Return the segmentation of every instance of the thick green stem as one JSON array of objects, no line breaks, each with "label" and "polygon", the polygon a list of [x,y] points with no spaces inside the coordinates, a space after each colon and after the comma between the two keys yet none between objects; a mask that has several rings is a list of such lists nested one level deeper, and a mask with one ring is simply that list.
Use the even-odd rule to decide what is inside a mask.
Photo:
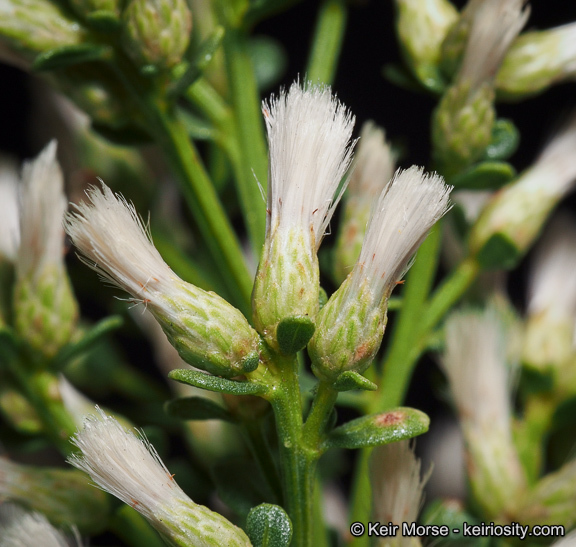
[{"label": "thick green stem", "polygon": [[347,17],[346,1],[342,0],[324,0],[321,5],[319,11],[305,77],[313,83],[321,82],[327,84],[331,84],[335,76],[339,57],[345,32]]},{"label": "thick green stem", "polygon": [[248,37],[242,29],[228,28],[223,42],[235,122],[234,126],[237,146],[240,152],[239,159],[241,163],[236,182],[244,218],[254,253],[259,256],[264,242],[266,221],[265,205],[262,198],[258,182],[265,188],[267,179],[267,152],[262,115],[260,109],[260,101],[252,63],[248,49]]},{"label": "thick green stem", "polygon": [[302,408],[298,377],[298,370],[296,360],[286,360],[278,364],[279,381],[277,387],[277,392],[271,402],[275,414],[279,443],[279,449],[283,487],[284,505],[291,519],[293,527],[293,545],[304,547],[312,546],[313,528],[313,499],[315,480],[316,459],[314,454],[310,454],[302,444]]}]

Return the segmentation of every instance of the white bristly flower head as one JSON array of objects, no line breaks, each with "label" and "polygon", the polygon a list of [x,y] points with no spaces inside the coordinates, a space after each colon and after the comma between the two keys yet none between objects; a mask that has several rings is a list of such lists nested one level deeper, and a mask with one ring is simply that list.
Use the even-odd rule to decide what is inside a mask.
[{"label": "white bristly flower head", "polygon": [[296,317],[313,322],[318,310],[319,275],[317,251],[332,215],[345,187],[342,181],[351,160],[352,148],[350,140],[355,119],[342,104],[333,96],[329,87],[294,83],[287,92],[262,105],[267,128],[269,148],[269,177],[267,207],[268,212],[266,238],[253,291],[253,313],[256,327],[273,349],[278,350],[277,326],[284,319]]},{"label": "white bristly flower head", "polygon": [[512,418],[511,399],[511,370],[507,362],[510,352],[507,342],[513,332],[495,305],[483,311],[469,310],[452,313],[445,325],[445,350],[442,363],[459,416],[466,443],[470,483],[477,499],[489,515],[497,515],[514,503],[525,486],[525,479],[516,449],[512,440],[511,422]]},{"label": "white bristly flower head", "polygon": [[259,337],[239,311],[215,293],[205,291],[180,279],[168,266],[152,243],[150,233],[131,204],[102,184],[101,189],[93,187],[87,191],[88,201],[74,206],[75,211],[68,214],[65,220],[65,227],[75,245],[85,257],[85,262],[99,273],[103,278],[132,295],[135,302],[144,304],[157,320],[170,341],[183,359],[193,365],[218,375],[233,376],[252,371],[259,365]]},{"label": "white bristly flower head", "polygon": [[56,142],[52,140],[35,160],[25,163],[22,172],[20,219],[20,242],[16,262],[16,283],[14,293],[15,326],[20,335],[37,350],[51,357],[70,339],[75,326],[78,310],[64,263],[64,233],[62,222],[67,205],[63,183],[63,176],[56,158]]},{"label": "white bristly flower head", "polygon": [[344,196],[344,203],[340,230],[335,249],[334,264],[335,274],[340,282],[344,280],[357,260],[359,256],[371,211],[375,201],[389,182],[393,175],[395,162],[390,145],[385,139],[385,132],[372,122],[366,122],[362,128],[348,188]]},{"label": "white bristly flower head", "polygon": [[527,32],[518,37],[513,43],[505,57],[496,79],[496,87],[499,96],[515,99],[519,99],[542,92],[550,86],[565,80],[573,80],[576,76],[576,23],[572,23],[543,31]]},{"label": "white bristly flower head", "polygon": [[572,218],[560,216],[555,218],[537,247],[532,264],[528,287],[528,305],[523,356],[523,362],[540,370],[553,369],[559,370],[574,354],[574,334],[576,326],[576,225]]},{"label": "white bristly flower head", "polygon": [[539,233],[549,214],[562,198],[573,188],[576,181],[576,163],[573,158],[576,151],[576,114],[564,129],[557,134],[546,147],[534,164],[517,179],[495,194],[482,213],[472,229],[470,237],[470,246],[472,253],[477,254],[484,265],[500,267],[509,265],[499,263],[491,264],[491,254],[494,248],[505,246],[507,251],[493,254],[511,257],[511,266],[529,248]]},{"label": "white bristly flower head", "polygon": [[69,458],[70,463],[88,474],[98,486],[121,500],[141,513],[150,523],[171,545],[180,546],[198,545],[207,546],[217,545],[248,546],[250,542],[244,532],[218,514],[192,501],[179,486],[161,460],[153,446],[139,434],[124,429],[116,420],[97,409],[100,415],[87,418],[83,429],[76,434],[71,441],[81,450],[81,455],[74,455]]},{"label": "white bristly flower head", "polygon": [[524,0],[470,0],[463,13],[460,20],[454,27],[447,39],[449,42],[453,38],[456,42],[466,36],[466,43],[459,70],[452,86],[446,91],[434,113],[432,137],[434,148],[434,157],[443,174],[450,176],[458,173],[482,157],[486,148],[490,144],[495,117],[494,102],[494,79],[508,49],[524,25],[529,15],[529,9],[523,9]]},{"label": "white bristly flower head", "polygon": [[82,547],[82,542],[76,528],[70,530],[71,537],[52,526],[46,517],[40,513],[34,512],[28,512],[18,506],[7,504],[0,504],[0,547],[29,547],[35,545],[45,547]]},{"label": "white bristly flower head", "polygon": [[20,236],[18,192],[18,175],[15,166],[9,161],[0,157],[0,266],[3,261],[14,262],[16,258],[19,246]]},{"label": "white bristly flower head", "polygon": [[373,506],[373,520],[384,523],[392,523],[399,526],[400,530],[398,534],[380,540],[377,545],[389,547],[416,547],[421,545],[420,539],[413,537],[404,537],[401,532],[403,522],[416,522],[423,502],[423,489],[430,475],[431,470],[425,476],[421,478],[421,462],[414,453],[414,445],[409,439],[380,446],[373,450],[370,461],[370,481],[372,486]]},{"label": "white bristly flower head", "polygon": [[477,90],[481,84],[494,79],[509,48],[524,26],[529,16],[530,10],[523,7],[527,0],[471,0],[465,9],[466,17],[470,18],[471,24],[462,62],[457,78],[460,83],[468,82],[471,90]]},{"label": "white bristly flower head", "polygon": [[407,270],[411,259],[431,228],[448,210],[450,187],[445,184],[443,178],[435,174],[425,174],[422,168],[412,167],[405,170],[398,170],[375,204],[358,261],[349,275],[318,315],[317,328],[309,346],[313,371],[321,380],[332,382],[343,372],[349,370],[361,373],[368,367],[380,345],[386,321],[387,301],[392,291]]}]

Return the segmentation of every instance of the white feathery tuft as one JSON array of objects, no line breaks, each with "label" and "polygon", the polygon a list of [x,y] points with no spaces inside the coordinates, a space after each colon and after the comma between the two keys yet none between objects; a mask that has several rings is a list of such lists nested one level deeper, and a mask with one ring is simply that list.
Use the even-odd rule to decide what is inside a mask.
[{"label": "white feathery tuft", "polygon": [[358,262],[352,274],[360,284],[360,279],[369,278],[374,293],[382,295],[392,290],[394,284],[399,281],[406,271],[410,260],[432,227],[449,209],[449,197],[452,187],[446,185],[442,177],[436,174],[425,174],[422,168],[414,166],[405,170],[397,170],[393,178],[381,194],[372,213]]},{"label": "white feathery tuft", "polygon": [[20,215],[18,199],[18,176],[16,167],[3,157],[0,161],[0,259],[5,259],[11,262],[15,261],[18,251],[20,239]]},{"label": "white feathery tuft", "polygon": [[67,207],[63,184],[63,175],[56,158],[57,142],[52,140],[44,149],[37,158],[24,164],[22,172],[21,202],[20,213],[20,243],[17,261],[17,274],[20,279],[34,272],[40,275],[47,266],[58,265],[62,263],[64,251],[64,234],[62,226],[62,220]]},{"label": "white feathery tuft", "polygon": [[148,519],[154,520],[156,512],[179,503],[193,503],[177,484],[151,444],[144,437],[122,427],[116,419],[106,414],[96,406],[99,416],[93,415],[85,418],[84,427],[71,440],[81,450],[82,455],[72,455],[69,459],[69,463],[88,474],[101,489],[115,496],[141,513]]},{"label": "white feathery tuft", "polygon": [[272,97],[269,102],[264,102],[262,108],[267,128],[270,160],[269,169],[267,235],[279,228],[286,229],[296,226],[313,233],[315,247],[318,248],[336,206],[346,186],[342,181],[351,160],[353,147],[350,143],[355,117],[332,95],[330,87],[308,84],[303,87],[297,82],[292,84],[288,92],[282,92],[278,98]]},{"label": "white feathery tuft", "polygon": [[403,522],[416,522],[423,502],[423,489],[430,475],[431,470],[421,479],[421,462],[414,453],[414,444],[409,439],[380,446],[373,451],[370,462],[371,480],[373,494],[374,520],[385,523],[391,522],[401,526]]},{"label": "white feathery tuft", "polygon": [[471,20],[471,25],[458,79],[460,82],[469,81],[473,91],[486,80],[490,81],[494,79],[510,46],[524,26],[529,16],[530,11],[529,7],[523,8],[527,0],[471,0],[465,9],[463,17]]},{"label": "white feathery tuft", "polygon": [[466,310],[455,312],[446,320],[445,331],[445,350],[442,361],[443,368],[448,378],[452,395],[462,419],[473,426],[477,426],[484,429],[510,432],[510,421],[511,413],[510,390],[511,376],[507,361],[508,352],[506,336],[507,332],[506,325],[495,307],[491,306],[484,310]]},{"label": "white feathery tuft", "polygon": [[127,202],[121,195],[115,194],[103,182],[101,188],[93,187],[87,190],[88,203],[83,201],[77,205],[73,205],[73,210],[66,215],[65,228],[75,245],[86,258],[85,263],[103,276],[108,281],[135,296],[161,294],[171,294],[175,279],[180,281],[165,262],[152,243],[149,231],[132,204]]},{"label": "white feathery tuft", "polygon": [[46,547],[82,547],[82,542],[76,527],[71,528],[72,537],[67,536],[61,531],[52,526],[45,516],[37,512],[28,512],[18,506],[8,503],[2,503],[0,507],[0,547],[29,547],[35,545]]}]

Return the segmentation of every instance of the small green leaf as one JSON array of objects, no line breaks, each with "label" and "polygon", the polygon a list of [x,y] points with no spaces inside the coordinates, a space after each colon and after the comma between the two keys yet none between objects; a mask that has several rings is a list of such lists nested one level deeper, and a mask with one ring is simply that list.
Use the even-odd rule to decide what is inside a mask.
[{"label": "small green leaf", "polygon": [[246,531],[254,547],[289,547],[292,536],[292,525],[290,519],[285,511],[280,506],[264,503],[253,508],[248,515],[246,525]]},{"label": "small green leaf", "polygon": [[176,381],[211,391],[234,395],[264,395],[268,390],[267,386],[246,381],[239,381],[231,380],[210,375],[196,370],[188,369],[177,369],[169,372],[168,377]]},{"label": "small green leaf", "polygon": [[85,19],[89,26],[95,30],[106,33],[117,32],[121,27],[121,21],[116,13],[106,10],[97,10],[87,15]]},{"label": "small green leaf", "polygon": [[304,348],[312,337],[315,331],[315,326],[312,320],[306,316],[296,316],[292,317],[288,317],[280,321],[277,328],[276,336],[281,352],[287,355],[296,353]]},{"label": "small green leaf", "polygon": [[499,119],[494,124],[492,131],[492,139],[485,152],[485,158],[491,160],[504,160],[510,157],[516,150],[518,146],[520,137],[517,129],[512,121],[505,119]]},{"label": "small green leaf", "polygon": [[486,270],[493,269],[512,269],[517,263],[521,256],[520,251],[512,241],[503,234],[498,233],[491,236],[482,248],[477,254],[477,258],[481,268]]},{"label": "small green leaf", "polygon": [[92,44],[78,44],[70,46],[65,46],[46,51],[37,56],[32,66],[35,71],[46,71],[65,68],[77,64],[93,61],[110,59],[112,50],[107,46],[103,46]]},{"label": "small green leaf", "polygon": [[64,346],[54,358],[51,365],[54,369],[61,369],[72,360],[87,352],[98,342],[109,333],[121,327],[124,322],[122,316],[114,315],[100,321],[86,332],[81,339],[73,343]]},{"label": "small green leaf", "polygon": [[459,189],[488,190],[499,189],[516,177],[516,171],[512,165],[508,163],[499,161],[486,161],[481,163],[476,164],[455,176],[451,178],[449,182]]},{"label": "small green leaf", "polygon": [[197,396],[193,397],[180,398],[169,401],[165,404],[165,410],[171,416],[184,420],[205,420],[216,419],[233,422],[235,421],[228,410],[211,400],[205,397]]},{"label": "small green leaf", "polygon": [[364,390],[373,391],[377,389],[377,385],[372,382],[360,374],[354,371],[346,371],[339,375],[333,385],[334,389],[340,392],[354,390]]},{"label": "small green leaf", "polygon": [[419,81],[401,65],[389,63],[385,65],[382,70],[383,76],[391,83],[401,88],[411,91],[423,91]]},{"label": "small green leaf", "polygon": [[377,446],[415,437],[428,431],[429,419],[425,413],[415,409],[404,407],[400,407],[381,414],[365,416],[351,421],[333,430],[330,434],[327,441],[328,447],[333,447],[353,449]]}]

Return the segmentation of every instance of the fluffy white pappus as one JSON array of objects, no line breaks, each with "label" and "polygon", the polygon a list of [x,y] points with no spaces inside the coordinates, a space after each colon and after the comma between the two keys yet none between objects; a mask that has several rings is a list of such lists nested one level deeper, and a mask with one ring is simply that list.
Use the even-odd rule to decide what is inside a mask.
[{"label": "fluffy white pappus", "polygon": [[556,217],[537,246],[534,256],[528,284],[528,308],[529,314],[545,313],[556,319],[569,319],[576,323],[576,222],[570,217],[562,215]]},{"label": "fluffy white pappus", "polygon": [[398,169],[393,178],[382,192],[373,210],[367,229],[359,259],[352,274],[359,285],[362,279],[368,278],[374,293],[380,298],[388,295],[407,270],[411,258],[417,250],[431,228],[449,209],[449,196],[453,187],[446,185],[443,178],[436,174],[425,174],[422,168],[414,166],[405,170]]},{"label": "fluffy white pappus", "polygon": [[267,234],[278,228],[302,227],[306,232],[313,231],[316,248],[318,248],[336,206],[346,186],[342,181],[351,160],[353,147],[351,139],[355,118],[332,94],[330,87],[308,84],[303,87],[297,82],[292,84],[288,92],[281,92],[280,97],[272,97],[269,102],[264,102],[262,108],[267,128],[269,149],[269,168]]},{"label": "fluffy white pappus", "polygon": [[5,158],[0,158],[0,260],[4,259],[14,263],[18,252],[20,238],[20,215],[18,199],[18,177],[17,170],[14,164]]},{"label": "fluffy white pappus", "polygon": [[471,25],[458,78],[459,82],[469,82],[473,91],[486,80],[490,81],[494,79],[510,46],[524,26],[529,16],[530,11],[529,7],[523,8],[527,0],[471,0],[465,9],[463,16],[470,21]]},{"label": "fluffy white pappus", "polygon": [[416,522],[423,502],[423,489],[431,474],[431,469],[425,476],[421,478],[421,462],[414,453],[414,444],[409,439],[377,447],[372,454],[370,464],[370,471],[373,496],[374,520],[385,523],[391,522],[401,526],[403,522]]},{"label": "fluffy white pappus", "polygon": [[449,382],[450,390],[464,424],[485,429],[508,433],[510,429],[511,406],[510,395],[511,373],[507,363],[508,355],[507,339],[508,329],[506,323],[495,306],[490,306],[483,310],[461,310],[450,315],[445,324],[445,348],[442,360],[442,365]]},{"label": "fluffy white pappus", "polygon": [[174,480],[155,450],[146,438],[122,427],[119,422],[96,407],[100,416],[92,415],[85,419],[83,428],[70,441],[79,448],[83,455],[73,455],[69,457],[69,463],[88,474],[101,489],[115,496],[141,513],[149,520],[154,520],[158,512],[162,512],[181,503],[193,503]]},{"label": "fluffy white pappus", "polygon": [[576,182],[576,162],[574,158],[576,151],[576,112],[574,112],[564,127],[557,133],[553,137],[543,150],[532,167],[523,173],[517,184],[526,191],[540,191],[548,195],[560,196],[571,190]]},{"label": "fluffy white pappus", "polygon": [[36,512],[28,512],[18,506],[4,502],[0,507],[0,547],[29,547],[35,545],[46,547],[82,547],[83,543],[76,528],[72,527],[68,535],[52,526],[45,516]]},{"label": "fluffy white pappus", "polygon": [[376,199],[393,175],[395,160],[390,146],[385,137],[385,132],[372,121],[368,121],[362,127],[359,142],[356,151],[348,188],[349,195],[370,201]]},{"label": "fluffy white pappus", "polygon": [[67,203],[63,185],[63,176],[56,157],[57,145],[56,141],[51,141],[44,149],[37,158],[24,164],[22,172],[22,179],[20,213],[20,243],[17,260],[17,273],[19,278],[23,278],[33,272],[41,273],[46,266],[52,266],[62,264],[64,251],[64,234],[62,226],[62,220],[67,207]]},{"label": "fluffy white pappus", "polygon": [[60,375],[58,381],[58,390],[64,406],[68,413],[73,419],[77,427],[81,427],[86,417],[93,414],[95,403],[78,390],[62,375]]},{"label": "fluffy white pappus", "polygon": [[132,204],[127,202],[122,196],[113,193],[103,182],[101,188],[91,187],[86,192],[89,201],[72,206],[74,210],[68,213],[65,218],[65,228],[75,245],[85,258],[85,263],[96,271],[106,280],[145,302],[153,298],[157,294],[172,294],[175,280],[180,281],[165,262],[152,243],[149,231]]}]

